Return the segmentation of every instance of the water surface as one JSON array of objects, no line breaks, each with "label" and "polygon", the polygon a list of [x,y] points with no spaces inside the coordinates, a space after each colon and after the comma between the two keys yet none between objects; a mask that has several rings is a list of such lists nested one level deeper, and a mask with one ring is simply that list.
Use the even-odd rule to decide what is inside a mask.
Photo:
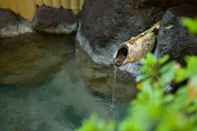
[{"label": "water surface", "polygon": [[0,109],[0,131],[71,131],[80,126],[82,120],[86,118],[94,112],[98,113],[101,117],[108,119],[114,119],[119,120],[125,113],[125,108],[134,95],[135,91],[132,78],[125,73],[117,72],[118,76],[114,77],[114,71],[113,66],[109,67],[95,64],[89,58],[76,44],[73,36],[58,36],[35,34],[26,34],[24,35],[7,39],[0,39]]}]

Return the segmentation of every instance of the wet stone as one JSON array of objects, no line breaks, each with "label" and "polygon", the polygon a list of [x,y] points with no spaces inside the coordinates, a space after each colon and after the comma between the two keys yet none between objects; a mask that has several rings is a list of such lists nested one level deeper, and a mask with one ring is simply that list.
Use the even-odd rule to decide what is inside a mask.
[{"label": "wet stone", "polygon": [[15,25],[17,22],[17,16],[13,13],[10,11],[3,9],[1,9],[0,12],[0,29],[1,29],[6,26],[11,25]]},{"label": "wet stone", "polygon": [[17,15],[11,11],[6,9],[0,9],[0,37],[6,38],[9,37],[13,37],[21,34],[33,32],[31,28],[31,24],[25,20],[21,17]]},{"label": "wet stone", "polygon": [[30,33],[30,34],[21,35],[16,37],[9,38],[4,38],[0,39],[0,53],[1,51],[0,60],[0,82],[1,84],[10,85],[21,85],[29,83],[35,84],[47,79],[47,76],[54,73],[61,68],[62,65],[66,62],[69,55],[74,54],[74,45],[72,44],[64,44],[68,41],[67,37],[63,36],[47,36],[47,40],[45,35],[35,34]]}]

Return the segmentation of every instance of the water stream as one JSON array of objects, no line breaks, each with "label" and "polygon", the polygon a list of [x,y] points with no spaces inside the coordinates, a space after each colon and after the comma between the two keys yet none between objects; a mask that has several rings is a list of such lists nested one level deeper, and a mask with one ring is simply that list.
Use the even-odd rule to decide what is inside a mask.
[{"label": "water stream", "polygon": [[[112,96],[111,101],[111,110],[113,119],[116,120],[117,119],[116,116],[115,108],[116,104],[115,106],[116,101],[115,96],[114,96],[116,91],[115,86],[113,86],[112,89],[112,93],[111,98]],[[113,66],[114,69],[113,74],[114,75],[113,78],[113,85],[115,85],[117,84],[117,75],[118,71],[117,73],[118,69],[116,66]]]},{"label": "water stream", "polygon": [[95,112],[100,116],[107,119],[114,119],[118,120],[125,115],[128,103],[134,96],[136,91],[133,87],[133,79],[113,68],[93,63],[83,50],[80,49],[75,42],[74,37],[70,36],[56,36],[36,34],[26,34],[24,35],[7,39],[0,39],[0,109],[0,131],[72,131],[81,125],[82,120],[86,118],[91,114]]}]

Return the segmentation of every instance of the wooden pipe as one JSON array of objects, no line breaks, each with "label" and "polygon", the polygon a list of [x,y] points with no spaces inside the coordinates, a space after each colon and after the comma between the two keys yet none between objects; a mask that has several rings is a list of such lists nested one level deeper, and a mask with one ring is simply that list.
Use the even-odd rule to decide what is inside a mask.
[{"label": "wooden pipe", "polygon": [[149,52],[152,51],[153,48],[155,43],[156,43],[156,36],[160,26],[160,24],[159,22],[157,23],[149,29],[142,33],[134,37],[132,37],[127,41],[122,43],[121,45],[116,52],[114,56],[114,63],[117,67],[118,66],[124,65],[129,63],[133,63],[140,60],[142,58]]}]

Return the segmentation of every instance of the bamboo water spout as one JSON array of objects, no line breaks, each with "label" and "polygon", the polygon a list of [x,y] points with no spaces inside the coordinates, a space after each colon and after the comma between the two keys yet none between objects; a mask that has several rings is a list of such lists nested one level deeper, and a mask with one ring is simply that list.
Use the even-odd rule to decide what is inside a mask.
[{"label": "bamboo water spout", "polygon": [[149,29],[142,33],[134,37],[132,37],[127,41],[122,43],[121,45],[116,52],[114,56],[114,63],[117,67],[118,66],[124,65],[129,63],[133,63],[140,60],[142,58],[149,52],[154,48],[154,44],[156,43],[156,32],[158,32],[160,25],[159,21],[158,23],[157,23]]}]

